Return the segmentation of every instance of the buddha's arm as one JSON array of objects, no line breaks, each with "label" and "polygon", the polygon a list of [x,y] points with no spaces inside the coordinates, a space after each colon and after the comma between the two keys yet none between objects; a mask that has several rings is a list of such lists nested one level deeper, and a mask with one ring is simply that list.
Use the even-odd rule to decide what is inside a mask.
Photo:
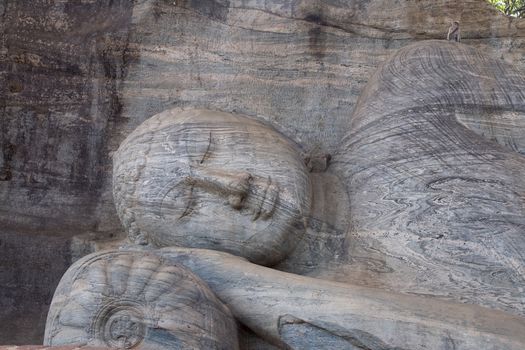
[{"label": "buddha's arm", "polygon": [[380,290],[332,282],[285,273],[256,265],[229,254],[206,250],[175,248],[162,249],[163,256],[190,269],[205,281],[215,293],[230,309],[235,317],[259,335],[277,345],[301,346],[301,337],[313,332],[323,335],[314,339],[336,341],[338,345],[346,343],[365,349],[390,349],[394,348],[413,349],[427,348],[484,349],[523,349],[525,342],[525,319],[505,313],[477,306],[452,303],[424,297],[392,293]]}]

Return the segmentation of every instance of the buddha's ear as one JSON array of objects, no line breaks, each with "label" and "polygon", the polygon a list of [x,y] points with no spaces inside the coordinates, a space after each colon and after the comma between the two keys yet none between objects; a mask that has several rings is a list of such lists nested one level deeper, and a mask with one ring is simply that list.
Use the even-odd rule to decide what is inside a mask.
[{"label": "buddha's ear", "polygon": [[351,350],[368,349],[393,350],[399,349],[390,347],[376,337],[368,333],[356,329],[352,330],[342,330],[336,333],[328,330],[319,325],[316,325],[291,315],[284,315],[279,318],[278,325],[278,329],[281,341],[291,349],[297,350],[302,349],[347,349]]}]

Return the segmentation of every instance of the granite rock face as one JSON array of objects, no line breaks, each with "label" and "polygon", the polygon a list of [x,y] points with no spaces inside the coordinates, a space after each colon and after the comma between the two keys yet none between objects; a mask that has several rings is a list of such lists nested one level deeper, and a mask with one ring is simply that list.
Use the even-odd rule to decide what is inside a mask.
[{"label": "granite rock face", "polygon": [[[36,292],[44,305],[49,302],[58,277],[80,252],[63,253],[66,259],[58,264],[53,254],[43,252],[73,245],[72,237],[82,233],[93,233],[107,237],[123,233],[113,202],[111,190],[112,153],[127,135],[150,116],[174,107],[195,107],[239,113],[270,122],[281,132],[302,145],[305,155],[315,160],[319,154],[336,154],[344,135],[352,135],[352,111],[363,88],[377,67],[399,48],[417,40],[444,39],[451,20],[459,20],[462,28],[462,42],[525,71],[525,21],[502,16],[483,1],[430,0],[393,2],[380,0],[360,1],[165,1],[161,0],[56,2],[41,1],[17,2],[2,0],[0,4],[0,75],[6,82],[0,86],[0,233],[3,270],[11,270],[10,262],[31,255],[36,246],[41,247],[43,262],[53,266],[53,281],[43,281]],[[311,173],[314,196],[311,218],[301,246],[277,268],[334,280],[361,279],[365,284],[389,288],[398,287],[388,278],[380,278],[386,261],[354,254],[359,247],[347,244],[350,207],[346,199],[346,190],[359,194],[359,190],[342,182],[330,164],[326,173]],[[508,109],[503,114],[486,111],[480,114],[481,120],[464,111],[454,111],[455,118],[474,133],[489,134],[508,149],[521,149],[517,128],[491,134],[487,127],[495,117],[515,120],[515,111]],[[12,317],[24,317],[24,282],[3,276],[1,285],[9,285],[0,318],[5,326]],[[30,334],[1,327],[0,342],[40,342],[37,332]],[[497,267],[487,283],[492,286],[502,275],[502,281],[513,281],[509,269]],[[19,275],[39,277],[39,262],[20,265]],[[497,307],[514,308],[516,304],[492,300],[486,303]],[[36,237],[28,244],[18,233]],[[43,333],[43,310],[37,323]],[[347,272],[349,255],[356,264]],[[332,157],[335,167],[345,162]],[[460,258],[474,264],[478,259]],[[375,277],[369,277],[369,271],[376,269]]]},{"label": "granite rock face", "polygon": [[41,235],[21,234],[17,232],[7,231],[2,227],[2,235],[0,239],[0,277],[2,282],[0,289],[0,312],[2,323],[0,330],[0,341],[4,344],[41,344],[47,313],[54,291],[64,272],[71,263],[71,253],[69,244],[61,238]]},{"label": "granite rock face", "polygon": [[0,145],[2,150],[0,158],[0,219],[5,227],[52,232],[70,237],[83,231],[96,229],[97,223],[95,212],[103,196],[102,185],[111,170],[108,149],[111,131],[122,121],[120,114],[122,106],[118,99],[118,88],[125,73],[124,65],[131,11],[130,1],[49,2],[45,1],[25,2],[2,1],[0,6],[2,39],[0,52],[3,82],[0,97],[1,110]]},{"label": "granite rock face", "polygon": [[[313,158],[302,160],[296,147],[269,127],[244,116],[199,109],[167,110],[147,120],[126,138],[115,155],[113,186],[118,212],[133,245],[144,245],[170,266],[182,265],[199,275],[240,323],[263,340],[281,349],[348,348],[383,349],[522,349],[525,343],[523,305],[525,225],[523,207],[523,129],[525,117],[525,79],[511,66],[457,42],[430,40],[405,46],[381,65],[366,85],[355,107],[349,131],[334,158],[332,172],[339,175],[350,199],[347,214],[350,224],[345,233],[345,255],[321,267],[319,256],[313,256],[311,262],[318,265],[318,279],[279,271],[249,263],[243,257],[261,265],[289,256],[283,264],[292,272],[301,272],[297,255],[311,247],[298,246],[292,254],[287,238],[297,236],[289,222],[307,222],[310,208],[310,190],[307,169]],[[136,340],[152,322],[141,310],[143,298],[148,306],[149,290],[166,289],[165,279],[159,279],[157,272],[147,273],[147,288],[139,287],[131,276],[146,274],[124,271],[101,273],[99,267],[86,263],[83,269],[87,276],[77,286],[74,265],[62,280],[70,289],[57,288],[46,327],[47,344],[55,333],[63,344],[85,343],[102,337],[107,345],[123,345],[150,348],[150,339]],[[150,264],[142,251],[108,252],[106,264],[142,270],[141,263],[158,268],[162,263]],[[206,338],[181,325],[173,338],[153,336],[157,348],[170,348],[174,339],[193,341],[194,348],[209,348]],[[178,324],[179,312],[194,320],[194,302],[184,303],[175,312],[162,314],[164,324]],[[123,320],[123,315],[134,320],[132,333],[111,333]],[[125,293],[116,293],[114,284],[123,274],[128,286]],[[84,296],[86,288],[91,293],[110,294],[114,301]],[[180,299],[179,292],[161,294],[170,305]],[[77,338],[70,328],[79,324],[85,331]],[[227,337],[218,336],[212,347],[224,346]],[[212,319],[210,329],[220,328],[220,319]],[[334,203],[348,201],[344,195],[331,198]],[[139,264],[119,262],[121,254]],[[329,157],[318,156],[318,163],[327,164]],[[337,278],[330,277],[333,269],[342,271]],[[97,252],[85,258],[99,260]],[[325,247],[327,255],[338,252]],[[238,256],[214,252],[219,249]],[[265,346],[242,346],[248,350]],[[243,339],[257,338],[241,333]]]},{"label": "granite rock face", "polygon": [[[258,335],[281,349],[368,349],[372,350],[395,349],[440,349],[477,350],[522,349],[525,342],[525,318],[475,305],[445,302],[434,297],[408,295],[377,289],[295,275],[256,265],[229,254],[206,249],[164,248],[159,253],[169,261],[185,266],[202,278],[233,313],[237,320],[251,329]],[[248,349],[268,349],[260,347]]]}]

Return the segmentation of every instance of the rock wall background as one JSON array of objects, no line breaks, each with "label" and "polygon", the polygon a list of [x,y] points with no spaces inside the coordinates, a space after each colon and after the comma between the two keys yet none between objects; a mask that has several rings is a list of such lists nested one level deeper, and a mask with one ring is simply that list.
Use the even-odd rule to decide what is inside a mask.
[{"label": "rock wall background", "polygon": [[[270,121],[281,131],[302,145],[305,153],[333,153],[347,131],[353,107],[364,85],[379,64],[399,48],[415,40],[444,39],[451,20],[460,20],[464,43],[480,48],[510,63],[525,73],[525,21],[503,16],[482,0],[410,0],[402,1],[366,0],[285,1],[271,0],[169,0],[4,1],[0,2],[0,125],[0,286],[0,321],[0,343],[37,343],[41,341],[47,306],[60,276],[75,257],[81,255],[94,237],[109,239],[121,233],[111,194],[111,154],[128,133],[150,116],[171,107],[200,107],[240,113]],[[348,224],[343,221],[328,229],[323,223],[345,208],[330,208],[328,198],[318,198],[318,217],[313,219],[307,240],[324,234],[333,237],[327,244],[336,246],[340,243],[338,233]],[[321,178],[316,185],[326,193],[340,193],[336,177]],[[324,247],[304,253],[304,262],[310,254],[324,254]],[[7,326],[16,318],[27,326],[16,328]],[[286,268],[299,271],[309,267],[297,265]],[[43,307],[31,307],[29,300]]]}]

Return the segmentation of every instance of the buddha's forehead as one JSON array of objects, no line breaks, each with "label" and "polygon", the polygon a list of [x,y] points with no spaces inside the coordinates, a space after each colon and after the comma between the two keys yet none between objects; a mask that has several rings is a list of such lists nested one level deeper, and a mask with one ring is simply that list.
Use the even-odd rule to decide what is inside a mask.
[{"label": "buddha's forehead", "polygon": [[121,148],[121,152],[135,154],[131,159],[142,158],[147,160],[148,168],[152,173],[180,170],[206,167],[237,171],[245,171],[263,176],[270,176],[275,179],[293,177],[295,173],[303,171],[304,166],[297,145],[271,127],[256,120],[241,116],[206,110],[174,111],[170,110],[155,116],[146,121],[130,135]]},{"label": "buddha's forehead", "polygon": [[214,120],[210,121],[192,120],[181,123],[173,123],[160,130],[161,132],[168,136],[171,140],[179,142],[188,143],[208,142],[211,138],[212,142],[219,142],[227,144],[233,142],[245,142],[240,145],[261,142],[265,139],[281,142],[285,142],[284,138],[275,131],[262,124],[251,123],[241,120]]},{"label": "buddha's forehead", "polygon": [[178,110],[169,110],[159,114],[147,121],[143,124],[149,123],[151,127],[155,128],[155,124],[159,128],[171,125],[186,125],[190,124],[215,125],[230,125],[234,126],[240,124],[240,125],[258,127],[268,128],[256,120],[244,116],[222,112],[198,109],[183,111]]},{"label": "buddha's forehead", "polygon": [[272,157],[285,157],[292,154],[296,155],[297,150],[295,146],[276,131],[262,124],[244,119],[193,119],[187,120],[177,120],[159,130],[155,136],[162,145],[166,151],[180,157],[202,157],[206,159],[216,156],[226,157],[230,155],[241,161]]}]

